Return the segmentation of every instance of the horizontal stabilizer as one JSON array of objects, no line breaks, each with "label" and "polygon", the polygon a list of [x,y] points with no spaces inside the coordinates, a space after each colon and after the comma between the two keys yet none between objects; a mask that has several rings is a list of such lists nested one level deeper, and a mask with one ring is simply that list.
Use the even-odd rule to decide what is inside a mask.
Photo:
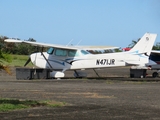
[{"label": "horizontal stabilizer", "polygon": [[126,61],[124,62],[128,65],[139,65],[144,64],[140,61]]}]

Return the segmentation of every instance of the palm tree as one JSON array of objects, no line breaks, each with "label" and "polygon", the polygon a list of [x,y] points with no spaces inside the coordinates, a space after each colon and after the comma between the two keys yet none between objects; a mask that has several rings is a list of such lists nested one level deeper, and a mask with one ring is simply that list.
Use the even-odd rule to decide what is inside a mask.
[{"label": "palm tree", "polygon": [[137,40],[132,40],[132,43],[128,45],[129,48],[133,48],[135,45],[140,39],[140,38]]},{"label": "palm tree", "polygon": [[[137,40],[132,40],[132,43],[127,46],[130,48],[134,47],[134,46],[140,39],[140,38],[136,41]],[[155,50],[160,50],[160,42],[157,42],[156,45],[154,45],[152,49]]]},{"label": "palm tree", "polygon": [[160,42],[157,42],[156,45],[153,46],[153,50],[160,50]]}]

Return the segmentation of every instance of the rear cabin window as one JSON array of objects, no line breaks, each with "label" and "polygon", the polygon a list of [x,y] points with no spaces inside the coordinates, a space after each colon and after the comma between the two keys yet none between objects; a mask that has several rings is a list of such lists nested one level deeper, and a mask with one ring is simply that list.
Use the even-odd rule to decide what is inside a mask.
[{"label": "rear cabin window", "polygon": [[84,50],[81,50],[81,54],[83,55],[90,54],[90,53]]},{"label": "rear cabin window", "polygon": [[68,50],[68,56],[71,57],[78,56],[78,54],[76,50]]}]

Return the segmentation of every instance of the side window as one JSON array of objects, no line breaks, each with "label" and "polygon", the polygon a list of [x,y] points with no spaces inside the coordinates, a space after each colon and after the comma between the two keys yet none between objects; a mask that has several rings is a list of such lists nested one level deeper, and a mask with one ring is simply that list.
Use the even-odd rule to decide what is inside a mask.
[{"label": "side window", "polygon": [[53,54],[54,50],[54,48],[49,48],[47,51],[48,54]]},{"label": "side window", "polygon": [[81,49],[81,54],[84,55],[89,54],[89,52],[82,50]]},{"label": "side window", "polygon": [[58,56],[67,56],[67,50],[61,49],[56,49],[55,51],[55,55]]}]

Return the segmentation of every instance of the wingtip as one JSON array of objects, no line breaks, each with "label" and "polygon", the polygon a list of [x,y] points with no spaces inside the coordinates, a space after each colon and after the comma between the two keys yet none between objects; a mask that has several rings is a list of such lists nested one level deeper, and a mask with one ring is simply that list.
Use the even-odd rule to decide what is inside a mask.
[{"label": "wingtip", "polygon": [[6,39],[3,41],[8,42],[12,42],[21,43],[23,41],[19,40],[11,39]]}]

